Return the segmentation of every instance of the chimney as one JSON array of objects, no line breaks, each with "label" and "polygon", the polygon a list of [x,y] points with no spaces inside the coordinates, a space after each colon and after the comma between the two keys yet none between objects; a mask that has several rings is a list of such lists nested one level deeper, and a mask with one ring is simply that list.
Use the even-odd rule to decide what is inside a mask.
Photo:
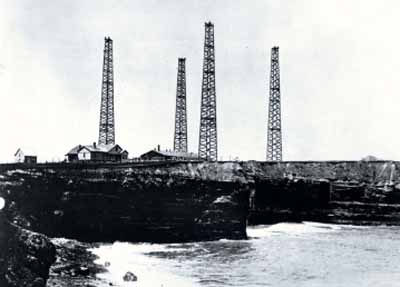
[{"label": "chimney", "polygon": [[93,147],[96,148],[96,142],[93,142]]},{"label": "chimney", "polygon": [[160,151],[160,145],[157,145],[157,151]]}]

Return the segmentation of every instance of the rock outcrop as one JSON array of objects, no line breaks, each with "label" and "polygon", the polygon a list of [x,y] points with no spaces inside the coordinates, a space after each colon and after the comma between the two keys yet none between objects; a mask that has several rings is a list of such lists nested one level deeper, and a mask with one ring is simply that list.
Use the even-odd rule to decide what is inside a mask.
[{"label": "rock outcrop", "polygon": [[96,246],[92,244],[79,242],[75,240],[61,239],[53,239],[52,242],[55,246],[56,250],[56,262],[51,267],[47,287],[71,287],[94,286],[111,286],[110,282],[106,282],[102,279],[98,278],[96,274],[101,273],[107,270],[103,267],[93,262],[98,258],[88,250]]},{"label": "rock outcrop", "polygon": [[45,287],[49,274],[49,269],[55,258],[55,249],[53,245],[47,237],[43,235],[23,229],[10,223],[0,211],[0,286],[5,287],[19,287],[23,286],[30,287]]}]

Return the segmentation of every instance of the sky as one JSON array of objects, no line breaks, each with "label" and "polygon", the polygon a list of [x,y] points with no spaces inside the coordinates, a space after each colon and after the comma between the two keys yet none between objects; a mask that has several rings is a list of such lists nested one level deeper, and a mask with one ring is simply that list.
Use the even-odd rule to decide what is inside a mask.
[{"label": "sky", "polygon": [[283,152],[283,160],[358,160],[368,155],[384,159],[400,160],[399,110],[400,106],[399,84],[400,72],[400,2],[387,0],[324,0],[180,0],[109,0],[105,1],[55,0],[0,0],[0,121],[1,125],[0,162],[10,162],[19,146],[36,151],[39,161],[63,160],[66,152],[77,144],[91,144],[98,140],[98,129],[101,89],[102,57],[105,36],[110,36],[114,42],[114,58],[116,142],[129,151],[131,156],[138,156],[160,144],[162,149],[172,149],[173,143],[176,84],[178,57],[186,57],[188,132],[189,151],[197,152],[199,128],[204,27],[204,22],[211,21],[215,24],[218,155],[220,159],[265,160],[271,46],[280,46]]}]

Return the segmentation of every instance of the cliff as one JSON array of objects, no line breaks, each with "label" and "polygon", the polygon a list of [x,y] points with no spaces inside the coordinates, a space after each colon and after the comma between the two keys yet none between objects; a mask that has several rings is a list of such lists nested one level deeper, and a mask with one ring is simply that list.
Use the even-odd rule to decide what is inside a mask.
[{"label": "cliff", "polygon": [[137,164],[68,164],[0,165],[0,195],[7,199],[6,213],[9,219],[27,228],[54,237],[64,237],[87,241],[112,241],[116,240],[162,242],[205,240],[225,238],[237,239],[246,238],[246,219],[248,215],[249,197],[251,210],[248,219],[250,224],[308,220],[357,224],[374,223],[400,224],[400,182],[399,163],[390,161],[330,162],[229,162],[207,163],[200,162],[186,163],[173,162]]},{"label": "cliff", "polygon": [[254,178],[255,188],[252,194],[252,207],[249,219],[250,224],[265,224],[283,221],[315,221],[339,223],[364,224],[379,224],[400,225],[400,183],[399,162],[387,161],[376,161],[372,162],[364,161],[354,162],[333,161],[329,162],[283,162],[279,163],[251,162],[243,163],[243,171]]},{"label": "cliff", "polygon": [[[400,182],[399,163],[389,161],[361,162],[331,162],[229,162],[207,163],[199,162],[185,163],[173,162],[137,164],[72,164],[0,165],[0,195],[7,199],[6,214],[9,219],[22,226],[52,237],[64,237],[87,241],[135,241],[168,242],[218,239],[222,238],[239,239],[246,238],[246,217],[250,224],[308,220],[357,224],[374,223],[400,224]],[[251,209],[249,217],[249,197]]]},{"label": "cliff", "polygon": [[51,237],[66,237],[88,242],[99,241],[125,241],[176,242],[200,240],[213,240],[222,238],[235,239],[246,239],[246,219],[248,212],[248,202],[250,187],[239,164],[229,163],[222,164],[214,163],[172,163],[160,165],[143,165],[54,164],[20,165],[4,165],[0,167],[0,196],[4,197],[7,203],[5,212],[9,219],[22,226]]}]

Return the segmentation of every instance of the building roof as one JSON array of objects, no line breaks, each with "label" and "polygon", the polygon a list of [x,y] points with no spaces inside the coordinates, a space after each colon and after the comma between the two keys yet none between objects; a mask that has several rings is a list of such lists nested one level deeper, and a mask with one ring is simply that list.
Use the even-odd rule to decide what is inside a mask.
[{"label": "building roof", "polygon": [[37,153],[32,149],[23,147],[24,148],[18,148],[14,155],[15,157],[19,151],[23,151],[21,152],[25,155],[23,156],[36,156]]},{"label": "building roof", "polygon": [[[100,145],[95,144],[91,145],[78,145],[71,149],[66,155],[71,155],[78,154],[82,149],[86,149],[91,152],[113,153],[116,154],[122,153],[124,151],[118,144],[106,145]],[[115,149],[117,147],[119,147],[119,152],[112,150]]]},{"label": "building roof", "polygon": [[106,152],[106,153],[111,151],[116,146],[116,144],[114,145],[86,145],[82,147],[85,148],[92,152]]},{"label": "building roof", "polygon": [[377,161],[382,160],[377,158],[377,157],[370,155],[367,156],[361,159],[361,161]]},{"label": "building roof", "polygon": [[181,152],[177,151],[170,150],[160,151],[156,150],[152,150],[150,151],[145,153],[141,155],[141,157],[146,155],[150,153],[155,153],[161,156],[170,157],[184,158],[188,158],[197,159],[198,157],[198,155],[194,153]]},{"label": "building roof", "polygon": [[83,147],[82,145],[78,145],[76,146],[69,151],[66,155],[70,155],[77,154],[82,147]]}]

